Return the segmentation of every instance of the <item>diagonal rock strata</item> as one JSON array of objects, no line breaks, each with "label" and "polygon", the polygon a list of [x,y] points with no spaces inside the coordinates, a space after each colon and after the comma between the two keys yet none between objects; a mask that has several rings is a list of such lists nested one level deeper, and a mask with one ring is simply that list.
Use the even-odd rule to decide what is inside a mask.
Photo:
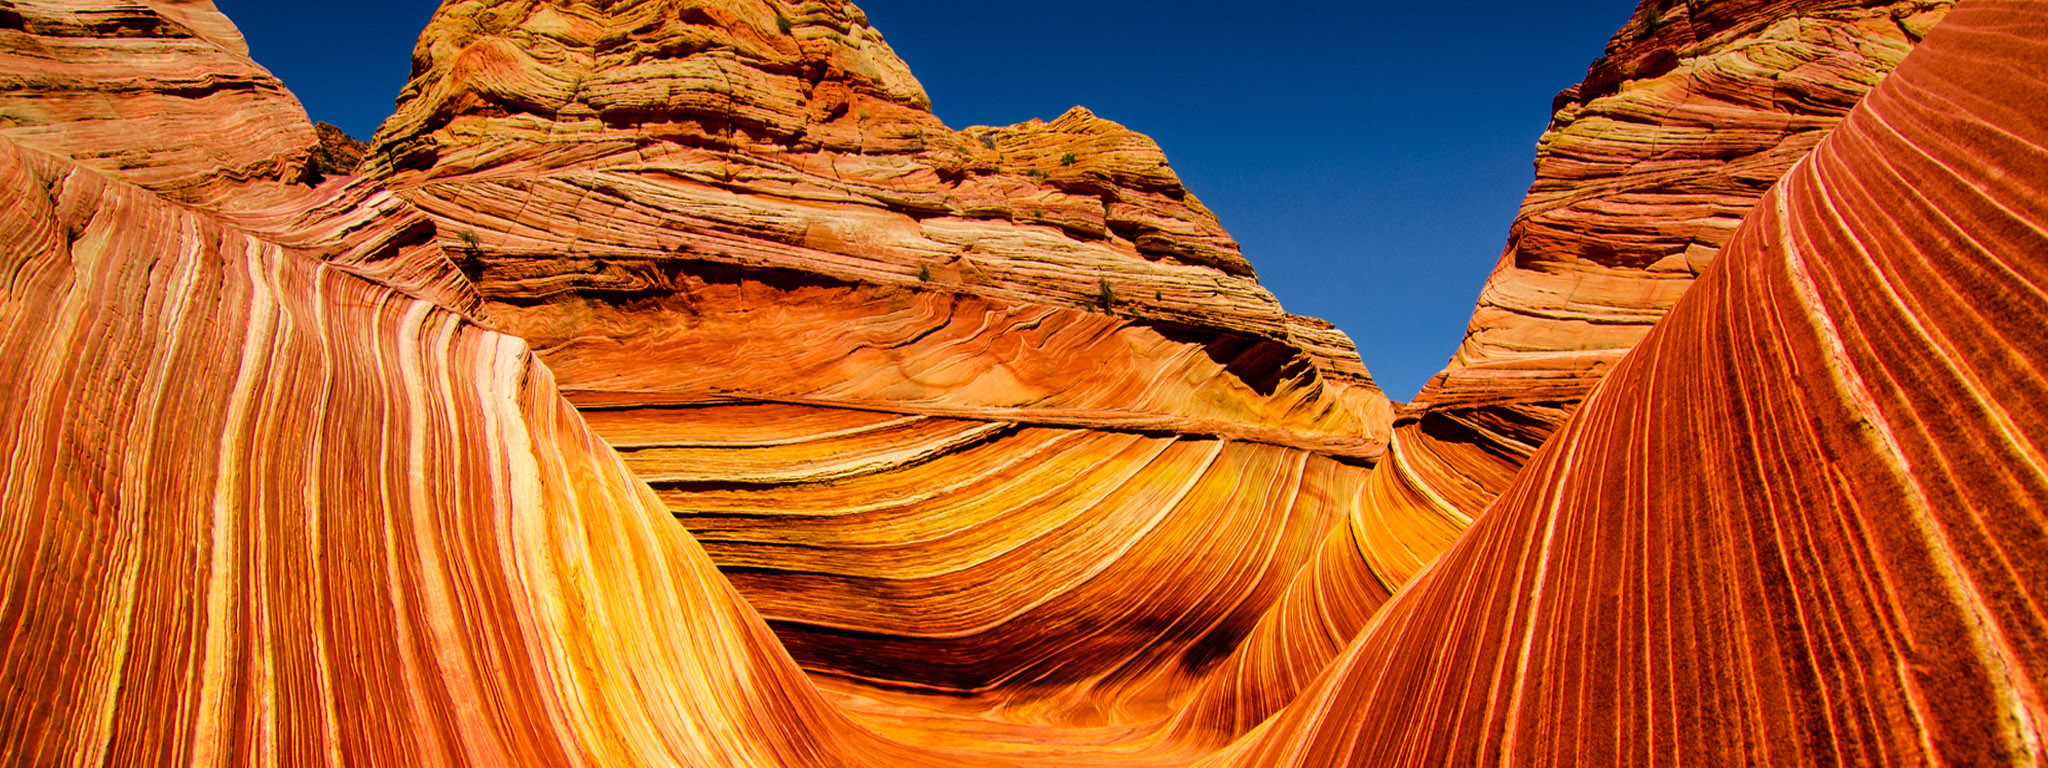
[{"label": "diagonal rock strata", "polygon": [[2035,2],[1963,2],[1908,61],[1758,205],[1696,288],[1631,352],[1459,544],[1389,605],[1320,682],[1282,716],[1214,765],[1687,764],[2003,765],[2039,763],[2045,626],[2031,606],[2044,583],[2032,570],[2048,543],[2039,512],[2048,496],[2043,453],[2043,277],[2048,274],[2048,123],[2037,108],[2048,95],[2028,64],[2048,55],[2048,14]]},{"label": "diagonal rock strata", "polygon": [[1644,3],[1581,84],[1559,94],[1551,128],[1538,145],[1537,177],[1455,357],[1402,414],[1393,469],[1374,484],[1392,505],[1418,507],[1466,524],[1494,498],[1614,364],[1649,331],[1702,273],[1764,192],[1817,145],[1947,11],[1952,3],[1801,0],[1796,2]]}]

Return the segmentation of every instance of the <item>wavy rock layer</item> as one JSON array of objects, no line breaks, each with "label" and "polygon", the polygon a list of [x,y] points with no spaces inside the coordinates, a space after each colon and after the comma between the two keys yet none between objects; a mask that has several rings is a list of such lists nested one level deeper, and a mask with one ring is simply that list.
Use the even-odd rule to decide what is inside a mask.
[{"label": "wavy rock layer", "polygon": [[[110,13],[53,2],[0,8],[13,53],[0,70],[49,86],[0,106],[0,262],[0,503],[9,520],[0,530],[0,713],[0,761],[9,764],[815,765],[938,762],[937,757],[881,740],[839,718],[654,496],[581,421],[521,341],[466,322],[476,294],[434,244],[432,223],[390,194],[364,184],[289,185],[295,166],[237,156],[262,140],[157,154],[172,122],[265,130],[266,119],[303,112],[283,89],[181,94],[199,104],[165,106],[152,88],[109,89],[103,83],[164,84],[195,70],[253,73],[228,22],[205,4],[140,3]],[[35,104],[93,104],[105,113],[36,112]],[[70,115],[87,126],[38,122]]]},{"label": "wavy rock layer", "polygon": [[241,34],[209,3],[175,2],[126,3],[107,8],[72,2],[0,2],[0,80],[12,86],[0,92],[0,134],[22,147],[68,160],[105,177],[142,187],[173,202],[222,217],[240,229],[315,254],[349,272],[469,315],[481,308],[479,297],[445,254],[432,245],[435,229],[425,216],[374,184],[341,182],[313,190],[317,135],[302,106],[276,79],[250,59]]},{"label": "wavy rock layer", "polygon": [[[2033,2],[1970,0],[1759,205],[1697,288],[1635,349],[1469,532],[1440,506],[1410,516],[1386,505],[1385,400],[1283,315],[1264,328],[1256,285],[1194,237],[1172,254],[1003,220],[931,215],[808,193],[750,191],[686,174],[676,157],[848,163],[927,155],[909,143],[869,149],[841,114],[790,122],[821,98],[918,124],[922,96],[850,5],[450,3],[421,45],[421,77],[360,176],[307,187],[289,162],[252,174],[239,157],[188,154],[124,168],[99,162],[158,142],[148,131],[87,146],[52,121],[0,127],[0,648],[0,764],[834,765],[2022,764],[2039,762],[2048,625],[2034,610],[2047,560],[2048,407],[2048,109],[2048,10]],[[0,5],[0,36],[25,49],[68,35],[77,59],[16,57],[5,67],[90,70],[108,36],[172,55],[122,60],[136,83],[211,63],[246,68],[226,22],[203,3],[141,2],[119,12],[178,25],[65,27],[94,13],[53,0]],[[912,264],[897,247],[819,249],[761,235],[761,212],[809,207],[843,244],[933,222],[1017,237],[1004,291],[860,276]],[[1047,290],[1093,259],[1235,287],[1202,323],[1122,308],[1124,288],[1077,303]],[[1057,123],[959,133],[1004,140],[1115,131],[1074,114]],[[282,91],[213,106],[274,115],[298,108]],[[591,94],[563,104],[531,100],[564,71]],[[1702,20],[1788,8],[1732,4],[1699,6]],[[592,143],[519,134],[528,122]],[[663,236],[663,256],[630,245]]]},{"label": "wavy rock layer", "polygon": [[[369,171],[389,178],[412,200],[449,223],[452,237],[475,252],[477,269],[499,269],[494,281],[550,297],[575,288],[660,284],[662,266],[699,262],[794,272],[846,282],[955,292],[1009,301],[1098,309],[1137,319],[1281,342],[1323,375],[1376,392],[1346,338],[1325,324],[1284,314],[1215,219],[1182,185],[1153,141],[1078,108],[1054,121],[953,132],[931,114],[922,88],[854,5],[838,2],[791,5],[761,0],[682,4],[652,0],[592,5],[548,0],[488,3],[472,0],[442,6],[415,51],[415,77],[375,140]],[[564,255],[603,256],[601,265]]]},{"label": "wavy rock layer", "polygon": [[1151,140],[1078,109],[1051,122],[951,131],[930,114],[923,90],[853,5],[640,1],[598,5],[570,2],[448,3],[430,21],[397,113],[378,133],[364,171],[432,216],[483,300],[482,319],[531,343],[574,401],[707,548],[808,669],[846,684],[961,697],[1017,723],[1114,725],[1158,720],[1176,709],[1196,680],[1236,647],[1335,531],[1349,526],[1370,465],[1383,451],[1393,412],[1341,332],[1282,312],[1212,215],[1185,189]]},{"label": "wavy rock layer", "polygon": [[2048,506],[2048,376],[2048,294],[2048,111],[2048,89],[2035,64],[2048,58],[2048,8],[2033,2],[1973,0],[1961,4],[1912,57],[1756,207],[1704,278],[1613,372],[1459,545],[1384,610],[1323,681],[1290,710],[1215,762],[1259,766],[1506,764],[1593,765],[2028,765],[2041,763],[2048,625],[2033,607],[2043,598]]},{"label": "wavy rock layer", "polygon": [[19,143],[73,159],[94,170],[112,173],[183,202],[213,202],[248,181],[262,179],[296,182],[304,178],[316,138],[303,109],[276,79],[250,59],[240,32],[208,3],[173,2],[102,4],[43,2],[0,2],[0,110],[7,118],[0,128]]},{"label": "wavy rock layer", "polygon": [[1559,94],[1552,126],[1540,142],[1535,181],[1456,356],[1401,415],[1386,471],[1374,480],[1375,503],[1392,515],[1436,519],[1461,528],[1489,504],[1612,368],[1688,290],[1768,188],[1814,148],[1948,10],[1949,1],[1777,0],[1772,2],[1644,3],[1581,84]]},{"label": "wavy rock layer", "polygon": [[1397,418],[1394,441],[1365,486],[1346,546],[1329,546],[1291,591],[1315,597],[1318,620],[1304,621],[1277,610],[1233,655],[1236,673],[1207,679],[1180,719],[1196,733],[1229,722],[1254,723],[1278,710],[1336,658],[1390,592],[1406,584],[1458,540],[1606,373],[1684,291],[1767,187],[1816,144],[1946,11],[1947,3],[1862,4],[1805,2],[1644,4],[1582,84],[1559,95],[1559,112],[1539,151],[1538,180],[1513,231],[1511,245],[1485,290],[1463,351]]},{"label": "wavy rock layer", "polygon": [[123,184],[0,140],[0,186],[10,203],[0,215],[9,280],[1,305],[0,423],[6,423],[4,504],[12,520],[0,535],[7,724],[0,750],[9,764],[811,765],[868,755],[878,764],[930,758],[877,741],[832,715],[768,631],[649,492],[583,424],[518,339],[484,331],[443,310]]}]

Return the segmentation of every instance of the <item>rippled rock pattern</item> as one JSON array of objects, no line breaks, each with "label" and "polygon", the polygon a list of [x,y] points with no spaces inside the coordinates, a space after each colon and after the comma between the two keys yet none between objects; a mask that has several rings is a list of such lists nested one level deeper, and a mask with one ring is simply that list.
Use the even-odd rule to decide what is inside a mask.
[{"label": "rippled rock pattern", "polygon": [[0,140],[9,272],[0,383],[7,434],[5,565],[5,762],[18,765],[633,764],[809,765],[812,750],[912,758],[849,727],[841,740],[823,703],[767,630],[653,496],[581,421],[519,339],[479,329],[454,313],[98,174]]},{"label": "rippled rock pattern", "polygon": [[[1077,110],[1051,123],[948,132],[857,9],[840,4],[448,2],[421,41],[414,82],[355,176],[320,172],[316,130],[207,3],[0,2],[0,75],[42,90],[0,98],[0,627],[0,764],[403,765],[1975,765],[2039,763],[2048,623],[2039,619],[2048,433],[2048,185],[2048,8],[2016,0],[1970,0],[1881,16],[1920,48],[1827,138],[1798,148],[1691,292],[1626,354],[1532,459],[1497,462],[1505,491],[1469,531],[1445,509],[1389,506],[1388,405],[1338,332],[1282,312],[1144,138]],[[1686,3],[1701,28],[1768,36],[1799,4]],[[1102,228],[1021,215],[1018,200],[1069,201],[1082,190],[1146,223]],[[213,149],[165,132],[206,125],[280,134]],[[1859,7],[1810,13],[1826,39],[1878,17]],[[1616,54],[1612,67],[1621,99],[1662,63]],[[995,164],[941,172],[949,146]],[[1677,34],[1665,21],[1617,39]]]},{"label": "rippled rock pattern", "polygon": [[302,181],[317,137],[302,108],[277,79],[250,59],[240,32],[208,3],[178,2],[107,3],[57,2],[0,2],[0,34],[6,41],[0,60],[0,130],[21,144],[71,158],[94,170],[113,174],[183,202],[211,203],[250,179]]},{"label": "rippled rock pattern", "polygon": [[856,687],[959,697],[1023,721],[1113,725],[1162,717],[1248,632],[1326,542],[1345,547],[1368,470],[1383,450],[1392,411],[1341,332],[1283,312],[1211,214],[1186,190],[1151,140],[1078,108],[1050,122],[952,131],[931,114],[922,87],[852,5],[749,2],[446,3],[429,24],[396,114],[379,132],[364,170],[431,215],[484,301],[483,321],[530,341],[575,404],[699,539],[807,669]]},{"label": "rippled rock pattern", "polygon": [[1709,3],[1644,2],[1581,84],[1558,94],[1552,126],[1540,141],[1535,181],[1454,359],[1401,414],[1388,471],[1374,480],[1375,505],[1398,517],[1438,518],[1455,530],[1471,523],[1581,403],[1598,381],[1664,316],[1714,258],[1763,193],[1821,141],[1945,14],[1952,2],[1922,0],[1745,0]]},{"label": "rippled rock pattern", "polygon": [[2037,566],[2048,553],[2048,455],[2040,449],[2048,428],[2048,294],[2048,82],[2048,7],[2023,0],[1963,0],[1903,66],[1760,202],[1698,284],[1607,378],[1459,544],[1388,606],[1313,691],[1218,764],[1271,765],[2032,765],[2041,763],[2048,625],[2034,607],[2048,587]]}]

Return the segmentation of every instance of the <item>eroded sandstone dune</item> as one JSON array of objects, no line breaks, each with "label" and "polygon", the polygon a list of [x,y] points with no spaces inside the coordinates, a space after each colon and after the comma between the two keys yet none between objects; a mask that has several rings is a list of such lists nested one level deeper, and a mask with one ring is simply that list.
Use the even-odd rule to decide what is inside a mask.
[{"label": "eroded sandstone dune", "polygon": [[[208,2],[0,2],[0,228],[0,509],[0,764],[753,765],[2039,764],[2044,624],[2031,608],[2043,552],[2042,360],[2048,212],[2048,12],[2039,3],[1649,2],[1560,110],[1531,199],[1457,361],[1390,433],[1393,413],[1341,332],[1285,313],[1148,139],[1078,109],[1052,122],[951,131],[859,10],[842,2],[446,2],[415,51],[415,77],[355,175]],[[251,134],[223,148],[194,139],[217,129]]]}]

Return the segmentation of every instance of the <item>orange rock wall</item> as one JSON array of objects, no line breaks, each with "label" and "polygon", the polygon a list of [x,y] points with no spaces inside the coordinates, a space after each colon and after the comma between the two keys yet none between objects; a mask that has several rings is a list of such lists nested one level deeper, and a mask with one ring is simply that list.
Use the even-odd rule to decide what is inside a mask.
[{"label": "orange rock wall", "polygon": [[2048,85],[2031,67],[2048,56],[2048,8],[2014,0],[1966,0],[1911,58],[1757,206],[1700,282],[1616,368],[1491,509],[1437,565],[1396,598],[1308,695],[1212,764],[1275,766],[1496,764],[2015,765],[2040,763],[2048,626],[2031,607],[2047,584],[2033,568],[2048,552],[2048,474],[2039,436],[2048,433],[2048,337],[2039,333],[2048,267],[2048,113]]},{"label": "orange rock wall", "polygon": [[1947,11],[1951,2],[1851,0],[1780,0],[1775,2],[1643,3],[1581,84],[1559,94],[1552,126],[1540,141],[1535,182],[1509,235],[1508,245],[1480,298],[1464,342],[1448,366],[1403,411],[1386,471],[1374,479],[1374,497],[1390,514],[1436,518],[1461,528],[1484,509],[1611,369],[1670,309],[1709,265],[1764,192],[1817,145]]},{"label": "orange rock wall", "polygon": [[952,131],[931,115],[923,90],[855,7],[840,3],[789,5],[753,0],[678,8],[674,3],[455,3],[442,6],[415,51],[415,73],[363,170],[430,215],[483,301],[482,320],[531,343],[574,401],[708,549],[808,670],[847,684],[968,697],[1006,722],[1116,724],[1154,721],[1176,710],[1196,680],[1240,642],[1336,530],[1349,528],[1369,467],[1383,453],[1393,411],[1340,331],[1284,313],[1213,216],[1183,187],[1152,140],[1077,108],[1053,121]]},{"label": "orange rock wall", "polygon": [[[1594,387],[1560,432],[1528,461],[1444,461],[1446,473],[1495,472],[1506,493],[1472,526],[1383,450],[1390,410],[1338,333],[1282,312],[1203,230],[1087,228],[902,202],[969,199],[914,141],[867,145],[874,116],[1042,165],[985,174],[1008,190],[1057,188],[1068,172],[1163,218],[1212,223],[1135,135],[1079,112],[1052,123],[940,134],[907,73],[851,5],[451,2],[422,39],[417,78],[359,177],[308,184],[290,148],[265,163],[173,146],[155,161],[162,123],[82,139],[53,112],[0,130],[0,686],[0,764],[848,765],[2020,764],[2039,761],[2044,626],[2029,608],[2044,551],[2042,278],[2048,275],[2048,90],[2029,68],[2048,54],[2048,10],[2019,0],[1968,0],[1759,205],[1684,300]],[[208,66],[258,73],[207,4],[148,0],[115,15],[160,20],[93,26],[94,10],[48,0],[0,7],[0,47],[70,53],[0,59],[0,75],[49,83],[51,104],[117,76],[152,83]],[[1696,31],[1768,37],[1800,5],[1688,3]],[[196,125],[303,113],[285,91],[260,88],[187,117]],[[980,279],[905,244],[909,233],[972,232]],[[1792,26],[1839,42],[1866,9],[1829,7]],[[1074,294],[1105,273],[1143,276],[1154,298]],[[1616,55],[1620,99],[1656,59]],[[1091,162],[1045,154],[1080,136],[1105,143]],[[864,188],[815,168],[901,169]],[[1910,39],[1936,8],[1883,16]],[[743,182],[702,169],[744,163],[764,175]]]},{"label": "orange rock wall", "polygon": [[[416,765],[818,764],[814,752],[862,755],[867,740],[832,716],[785,653],[653,495],[581,421],[518,339],[481,330],[442,308],[395,292],[137,189],[0,140],[0,185],[10,203],[0,215],[10,280],[0,302],[0,423],[8,424],[0,583],[6,723],[0,748],[7,764]],[[876,764],[905,759],[903,749],[875,747]]]}]

